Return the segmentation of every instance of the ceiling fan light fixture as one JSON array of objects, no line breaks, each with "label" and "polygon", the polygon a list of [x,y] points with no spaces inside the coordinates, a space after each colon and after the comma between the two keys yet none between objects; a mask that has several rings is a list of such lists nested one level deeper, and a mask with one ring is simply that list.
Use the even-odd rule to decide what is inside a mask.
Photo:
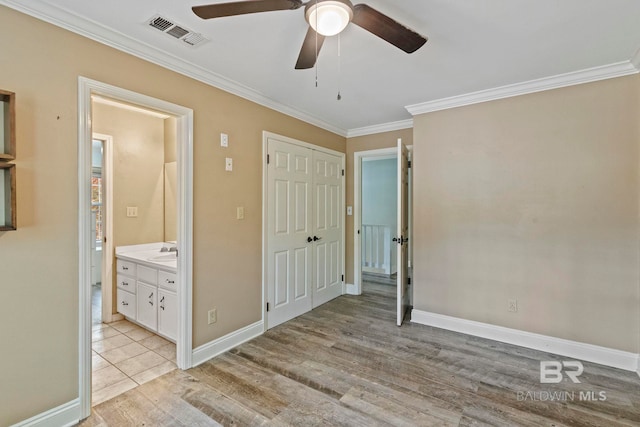
[{"label": "ceiling fan light fixture", "polygon": [[305,14],[307,20],[310,26],[319,34],[326,36],[333,36],[338,34],[344,30],[353,17],[353,10],[349,3],[340,1],[328,0],[313,2],[309,4]]}]

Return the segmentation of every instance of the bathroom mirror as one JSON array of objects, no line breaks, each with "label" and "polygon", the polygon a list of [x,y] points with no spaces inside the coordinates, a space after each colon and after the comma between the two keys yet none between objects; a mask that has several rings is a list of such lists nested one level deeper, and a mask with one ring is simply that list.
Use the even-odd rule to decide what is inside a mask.
[{"label": "bathroom mirror", "polygon": [[173,242],[177,240],[177,167],[177,162],[172,162],[168,163],[165,163],[164,170],[164,222],[165,242]]}]

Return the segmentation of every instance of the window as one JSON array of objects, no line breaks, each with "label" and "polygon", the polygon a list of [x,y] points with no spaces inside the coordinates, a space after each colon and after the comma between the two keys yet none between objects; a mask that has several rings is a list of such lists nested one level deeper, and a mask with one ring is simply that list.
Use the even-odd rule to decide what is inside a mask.
[{"label": "window", "polygon": [[103,197],[102,192],[102,177],[94,172],[91,179],[91,211],[95,218],[95,239],[99,247],[102,242],[104,236],[103,231],[103,222],[102,201]]}]

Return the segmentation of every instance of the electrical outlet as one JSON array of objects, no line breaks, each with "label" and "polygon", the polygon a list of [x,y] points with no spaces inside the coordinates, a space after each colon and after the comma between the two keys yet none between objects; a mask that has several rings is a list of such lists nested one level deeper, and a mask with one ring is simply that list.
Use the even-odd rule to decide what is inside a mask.
[{"label": "electrical outlet", "polygon": [[136,207],[127,207],[126,210],[126,216],[129,217],[137,217],[138,215],[138,208]]},{"label": "electrical outlet", "polygon": [[225,170],[228,171],[232,171],[233,169],[233,162],[232,158],[226,158],[225,163]]},{"label": "electrical outlet", "polygon": [[518,311],[517,299],[509,299],[508,302],[508,311],[510,312],[514,312],[514,313]]},{"label": "electrical outlet", "polygon": [[208,323],[209,325],[213,324],[217,322],[217,308],[214,308],[208,311]]}]

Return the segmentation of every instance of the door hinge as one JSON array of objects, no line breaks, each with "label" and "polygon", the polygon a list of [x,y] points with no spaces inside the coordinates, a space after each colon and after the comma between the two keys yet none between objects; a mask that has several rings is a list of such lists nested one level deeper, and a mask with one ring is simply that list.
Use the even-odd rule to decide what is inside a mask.
[{"label": "door hinge", "polygon": [[270,156],[271,155],[267,154],[267,164],[271,163],[270,162]]},{"label": "door hinge", "polygon": [[412,166],[412,161],[408,161],[408,168],[411,168]]},{"label": "door hinge", "polygon": [[411,277],[408,277],[407,280],[408,285],[411,285]]},{"label": "door hinge", "polygon": [[344,282],[345,278],[344,280],[344,273],[341,277],[342,282]]},{"label": "door hinge", "polygon": [[357,234],[359,235],[360,234],[360,230],[357,230]]},{"label": "door hinge", "polygon": [[267,301],[266,306],[266,311],[269,312],[270,310],[270,305]]},{"label": "door hinge", "polygon": [[103,238],[103,242],[106,243],[107,242],[107,238],[105,235]]},{"label": "door hinge", "polygon": [[345,176],[345,171],[346,170],[342,169],[342,176]]}]

